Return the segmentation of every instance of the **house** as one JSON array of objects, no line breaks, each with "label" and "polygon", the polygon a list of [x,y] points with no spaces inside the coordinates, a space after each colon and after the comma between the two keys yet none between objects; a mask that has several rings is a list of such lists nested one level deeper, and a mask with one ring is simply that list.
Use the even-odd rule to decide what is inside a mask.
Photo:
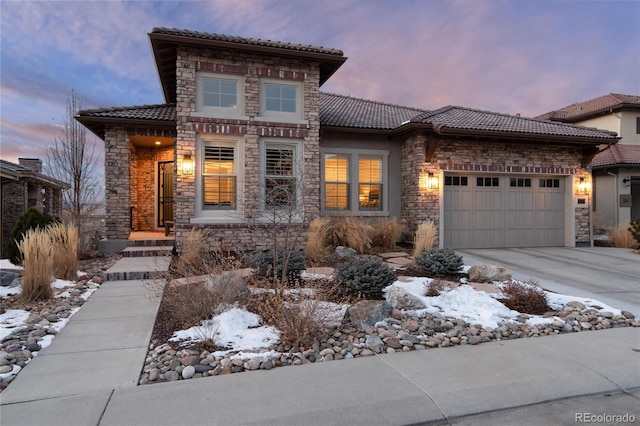
[{"label": "house", "polygon": [[0,191],[1,203],[0,226],[0,245],[3,257],[7,256],[5,244],[10,240],[12,230],[21,215],[30,207],[35,207],[43,213],[59,217],[62,212],[62,191],[69,188],[68,184],[42,174],[42,161],[38,159],[19,158],[19,164],[0,159]]},{"label": "house", "polygon": [[107,240],[102,243],[102,252],[121,249],[132,231],[160,230],[172,224],[178,249],[192,227],[212,229],[211,245],[234,249],[265,249],[273,243],[274,213],[294,210],[293,220],[304,225],[317,216],[354,216],[368,220],[393,216],[405,222],[411,234],[420,222],[430,219],[438,225],[440,246],[457,248],[589,245],[591,241],[588,187],[591,177],[587,166],[602,144],[615,144],[618,138],[611,132],[454,106],[429,111],[322,92],[320,88],[348,59],[337,49],[166,28],[153,28],[149,36],[166,104],[82,110],[75,117],[105,142]]},{"label": "house", "polygon": [[558,122],[569,123],[600,128],[616,132],[621,139],[618,145],[603,145],[601,151],[594,158],[590,165],[594,177],[593,194],[594,229],[596,233],[604,233],[607,228],[622,225],[640,216],[640,95],[611,94],[606,95],[568,106],[542,115],[536,118]]}]

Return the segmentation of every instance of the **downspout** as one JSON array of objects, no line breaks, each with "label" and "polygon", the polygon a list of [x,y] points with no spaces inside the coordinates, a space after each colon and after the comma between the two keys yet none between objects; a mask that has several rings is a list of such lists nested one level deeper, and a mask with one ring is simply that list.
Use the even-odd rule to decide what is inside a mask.
[{"label": "downspout", "polygon": [[612,176],[616,179],[614,179],[615,183],[614,193],[616,197],[615,204],[616,208],[615,213],[616,211],[615,218],[615,226],[618,227],[619,223],[619,210],[620,208],[619,203],[620,195],[619,197],[618,179],[618,175],[608,171],[606,171],[607,174]]}]

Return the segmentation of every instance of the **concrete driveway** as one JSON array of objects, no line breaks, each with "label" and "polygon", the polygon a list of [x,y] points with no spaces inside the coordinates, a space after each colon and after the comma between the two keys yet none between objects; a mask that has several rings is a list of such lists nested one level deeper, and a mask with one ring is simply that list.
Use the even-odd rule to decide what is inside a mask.
[{"label": "concrete driveway", "polygon": [[554,292],[596,299],[613,307],[640,315],[640,256],[627,249],[599,247],[565,248],[554,247],[548,248],[471,249],[457,251],[464,259],[465,265],[484,264],[493,264],[505,267],[512,275],[514,279],[525,281],[532,279],[538,281],[543,288]]}]

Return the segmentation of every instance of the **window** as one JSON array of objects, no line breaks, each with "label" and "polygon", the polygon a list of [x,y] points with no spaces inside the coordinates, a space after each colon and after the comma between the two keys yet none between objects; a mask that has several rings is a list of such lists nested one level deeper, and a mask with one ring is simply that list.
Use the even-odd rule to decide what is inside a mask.
[{"label": "window", "polygon": [[640,117],[636,117],[636,134],[640,134]]},{"label": "window", "polygon": [[302,82],[274,80],[262,80],[260,88],[260,115],[271,120],[296,122],[303,120],[303,97],[302,99],[303,87]]},{"label": "window", "polygon": [[296,163],[296,146],[294,145],[271,143],[265,143],[264,156],[265,169],[264,178],[264,205],[268,208],[283,208],[295,206],[297,194]]},{"label": "window", "polygon": [[468,177],[464,176],[445,176],[445,186],[468,186]]},{"label": "window", "polygon": [[236,145],[223,142],[219,143],[205,142],[203,146],[202,165],[202,192],[203,210],[232,210],[236,209],[237,199],[236,193],[237,189]]},{"label": "window", "polygon": [[325,154],[324,160],[325,162],[324,170],[325,182],[325,209],[330,210],[350,210],[349,199],[349,168],[350,156],[345,154]]},{"label": "window", "polygon": [[546,187],[547,188],[559,188],[560,186],[560,179],[540,179],[539,182],[539,186],[542,188]]},{"label": "window", "polygon": [[499,178],[495,177],[477,177],[477,181],[476,186],[480,187],[484,186],[485,187],[498,187],[499,185]]},{"label": "window", "polygon": [[382,178],[383,158],[379,156],[364,155],[359,157],[358,162],[358,186],[359,210],[382,210],[382,191],[383,183]]},{"label": "window", "polygon": [[242,77],[230,74],[217,74],[205,72],[198,72],[196,82],[196,112],[192,114],[195,116],[213,116],[227,118],[238,118],[243,116],[244,112],[244,81]]},{"label": "window", "polygon": [[372,150],[360,151],[341,149],[335,149],[336,152],[323,152],[323,207],[325,211],[342,212],[358,212],[363,215],[369,212],[383,212],[387,210],[386,201],[387,159],[388,153],[384,151],[376,151]]},{"label": "window", "polygon": [[510,187],[531,187],[532,183],[530,178],[510,178]]}]

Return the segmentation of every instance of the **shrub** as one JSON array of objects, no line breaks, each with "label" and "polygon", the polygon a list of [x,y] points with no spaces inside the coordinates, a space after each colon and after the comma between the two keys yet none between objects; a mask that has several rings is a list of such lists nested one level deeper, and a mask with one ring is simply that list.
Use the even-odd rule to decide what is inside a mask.
[{"label": "shrub", "polygon": [[435,297],[439,296],[441,291],[445,288],[445,284],[439,279],[433,279],[435,280],[431,280],[428,284],[425,284],[425,296],[430,297]]},{"label": "shrub", "polygon": [[344,246],[352,248],[361,254],[368,252],[371,247],[371,240],[370,235],[373,230],[372,226],[350,217],[334,218],[327,223],[326,228],[323,232],[325,236],[324,240],[326,245],[333,248],[340,246]]},{"label": "shrub", "polygon": [[309,226],[307,242],[305,243],[304,254],[307,259],[313,262],[317,262],[321,261],[330,254],[330,248],[326,242],[326,232],[328,228],[329,218],[316,218],[311,222]]},{"label": "shrub", "polygon": [[59,219],[48,214],[43,213],[35,207],[29,207],[18,219],[12,230],[10,239],[7,243],[7,250],[8,258],[15,264],[20,264],[21,260],[20,253],[18,246],[27,231],[31,229],[43,229],[49,225],[55,223],[60,223]]},{"label": "shrub", "polygon": [[79,244],[78,233],[78,229],[70,225],[65,225],[60,222],[47,226],[46,230],[51,240],[53,260],[53,273],[56,278],[73,281],[77,280],[78,262],[78,250]]},{"label": "shrub", "polygon": [[607,235],[609,241],[613,247],[626,248],[638,248],[638,243],[633,236],[631,230],[631,226],[629,222],[621,224],[617,227],[611,227],[607,229]]},{"label": "shrub", "polygon": [[372,246],[384,249],[391,249],[395,248],[396,244],[401,238],[403,230],[403,226],[399,223],[395,217],[391,218],[382,218],[378,220],[372,230],[370,238]]},{"label": "shrub", "polygon": [[[283,271],[285,263],[285,254],[283,250],[278,250],[276,256],[272,250],[268,250],[257,253],[252,260],[253,265],[257,268],[256,275],[262,277],[273,279],[274,275],[279,281],[283,281]],[[305,268],[306,260],[305,256],[299,251],[294,250],[290,252],[286,265],[286,274],[289,282],[292,282],[295,278],[299,278],[301,271]]]},{"label": "shrub", "polygon": [[53,294],[53,290],[51,286],[51,276],[53,272],[52,246],[51,241],[46,231],[41,229],[28,229],[23,238],[18,245],[18,249],[23,260],[24,271],[23,269],[21,297],[22,301],[27,303],[42,300],[47,300],[52,298]]},{"label": "shrub", "polygon": [[419,255],[415,257],[416,266],[421,270],[434,276],[440,276],[458,273],[463,264],[462,257],[456,254],[454,250],[449,248],[433,248],[429,250],[423,249]]},{"label": "shrub", "polygon": [[194,228],[189,233],[184,240],[180,254],[176,257],[171,269],[172,276],[179,277],[206,275],[216,272],[240,268],[243,263],[243,257],[242,253],[233,253],[219,249],[211,250],[207,242],[209,231]]},{"label": "shrub", "polygon": [[502,286],[502,292],[505,297],[501,301],[504,305],[513,310],[523,313],[541,315],[550,310],[547,301],[547,297],[543,290],[539,288],[538,282],[531,280],[527,283],[523,283],[516,281],[510,281]]},{"label": "shrub", "polygon": [[638,217],[630,222],[629,227],[629,231],[635,240],[639,247],[640,245],[640,217]]},{"label": "shrub", "polygon": [[383,295],[382,290],[397,279],[396,275],[386,263],[376,256],[367,256],[363,258],[359,258],[353,262],[343,263],[337,266],[335,273],[336,279],[341,285],[341,289],[346,293],[353,296],[360,296],[371,299],[382,299]]},{"label": "shrub", "polygon": [[423,250],[430,250],[434,245],[437,234],[437,229],[435,224],[432,220],[428,220],[419,224],[415,236],[414,241],[415,245],[414,250],[414,256],[419,256]]}]

